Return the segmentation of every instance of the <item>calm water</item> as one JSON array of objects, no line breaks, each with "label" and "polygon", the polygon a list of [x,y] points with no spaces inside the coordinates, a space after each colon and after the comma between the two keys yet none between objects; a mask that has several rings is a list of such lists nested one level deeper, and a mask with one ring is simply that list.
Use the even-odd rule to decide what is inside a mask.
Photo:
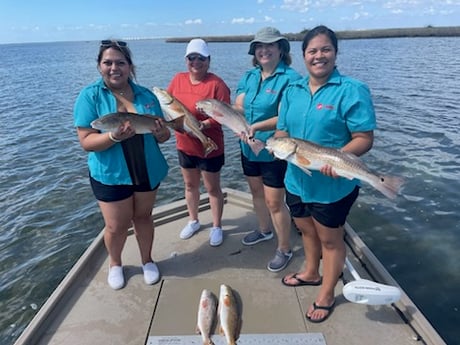
[{"label": "calm water", "polygon": [[[460,216],[457,209],[460,195],[460,137],[459,133],[460,103],[459,75],[460,71],[460,38],[402,38],[395,39],[342,41],[339,47],[338,65],[341,72],[362,79],[370,86],[374,98],[379,124],[373,149],[364,158],[370,167],[378,171],[404,176],[407,181],[401,197],[395,202],[390,202],[366,185],[349,219],[352,225],[449,344],[459,344],[460,304],[460,271],[457,266],[460,259]],[[98,46],[96,42],[74,42],[12,45],[0,45],[0,113],[2,124],[0,128],[0,254],[0,345],[11,345],[103,226],[102,219],[88,185],[86,167],[86,155],[78,145],[72,119],[72,108],[75,97],[81,88],[98,77],[95,60]],[[183,69],[184,44],[167,44],[160,41],[137,41],[130,44],[137,67],[138,82],[146,86],[166,86],[174,73]],[[224,78],[233,91],[241,75],[250,65],[247,43],[214,43],[210,46],[212,53],[212,70]],[[233,135],[226,131],[226,165],[223,171],[222,186],[248,191],[240,170],[238,146]],[[174,140],[162,147],[171,167],[169,175],[160,188],[158,204],[165,204],[183,195],[181,175],[176,163]],[[293,42],[293,67],[305,75],[299,42]]]}]

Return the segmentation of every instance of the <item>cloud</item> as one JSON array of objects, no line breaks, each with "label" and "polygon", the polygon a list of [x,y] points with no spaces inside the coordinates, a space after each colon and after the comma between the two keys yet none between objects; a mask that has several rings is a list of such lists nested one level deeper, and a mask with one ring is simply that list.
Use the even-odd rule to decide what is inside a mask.
[{"label": "cloud", "polygon": [[204,23],[202,21],[202,19],[188,19],[190,20],[186,20],[185,23],[187,25],[200,24]]},{"label": "cloud", "polygon": [[253,17],[249,18],[233,18],[231,21],[232,24],[251,24],[255,23],[255,18]]}]

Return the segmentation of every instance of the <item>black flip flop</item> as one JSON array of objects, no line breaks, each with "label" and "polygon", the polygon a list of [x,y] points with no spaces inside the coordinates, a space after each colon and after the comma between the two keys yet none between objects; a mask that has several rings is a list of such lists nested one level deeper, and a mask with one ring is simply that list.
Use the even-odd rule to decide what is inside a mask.
[{"label": "black flip flop", "polygon": [[297,284],[289,284],[284,281],[287,277],[288,276],[283,277],[281,281],[283,285],[291,287],[306,286],[318,286],[322,284],[322,278],[321,278],[317,281],[306,281],[297,277],[298,273],[296,273],[291,277],[288,278],[291,279],[295,279],[297,282]]},{"label": "black flip flop", "polygon": [[307,315],[305,315],[308,320],[313,323],[320,323],[326,320],[332,313],[335,307],[335,299],[331,306],[318,306],[315,301],[313,304],[314,311],[319,309],[328,311],[328,312],[323,318],[317,319],[312,319]]}]

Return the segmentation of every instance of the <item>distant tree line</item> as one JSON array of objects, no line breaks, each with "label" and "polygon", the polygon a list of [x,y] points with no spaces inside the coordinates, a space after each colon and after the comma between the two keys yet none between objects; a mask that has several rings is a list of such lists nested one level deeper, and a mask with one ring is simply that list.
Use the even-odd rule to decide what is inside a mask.
[{"label": "distant tree line", "polygon": [[[426,26],[428,27],[412,28],[375,29],[367,30],[358,30],[336,31],[337,37],[340,39],[365,39],[384,38],[407,37],[451,37],[460,36],[460,26],[440,27]],[[253,39],[254,35],[231,35],[227,36],[207,36],[201,37],[208,42],[248,42]],[[302,41],[308,30],[306,29],[298,33],[284,33],[283,35],[291,41]],[[186,42],[195,37],[178,37],[166,39],[166,42]]]}]

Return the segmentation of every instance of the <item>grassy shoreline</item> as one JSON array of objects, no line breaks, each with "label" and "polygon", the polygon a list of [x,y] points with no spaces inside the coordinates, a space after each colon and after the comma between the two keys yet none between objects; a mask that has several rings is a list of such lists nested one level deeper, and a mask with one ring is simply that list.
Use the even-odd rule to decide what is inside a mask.
[{"label": "grassy shoreline", "polygon": [[[383,29],[335,31],[339,39],[371,39],[384,38],[407,37],[460,37],[460,26],[438,27],[426,26],[428,27],[414,28],[403,28]],[[254,35],[231,35],[227,36],[201,36],[208,42],[248,42],[253,39]],[[299,33],[284,33],[283,35],[291,41],[302,41],[308,30],[305,30]],[[169,43],[179,43],[186,42],[195,37],[174,37],[172,38],[167,38],[165,41]]]}]

